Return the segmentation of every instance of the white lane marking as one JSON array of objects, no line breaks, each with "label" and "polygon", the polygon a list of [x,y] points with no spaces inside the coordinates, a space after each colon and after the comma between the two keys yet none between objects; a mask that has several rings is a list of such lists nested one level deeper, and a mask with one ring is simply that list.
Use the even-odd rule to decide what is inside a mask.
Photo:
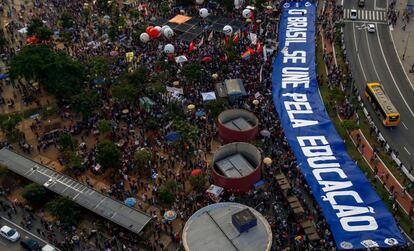
[{"label": "white lane marking", "polygon": [[407,129],[408,131],[408,128],[404,122],[402,122],[402,123],[406,130]]},{"label": "white lane marking", "polygon": [[17,228],[18,228],[27,234],[39,240],[43,243],[48,243],[40,237],[30,232],[23,228],[11,221],[6,218],[1,216],[1,219],[7,222]]},{"label": "white lane marking", "polygon": [[411,157],[411,154],[404,145],[404,149]]},{"label": "white lane marking", "polygon": [[344,4],[344,0],[341,0],[341,6],[345,5]]},{"label": "white lane marking", "polygon": [[[391,30],[392,32],[393,28],[391,29],[390,27],[390,34],[392,42],[394,49],[394,50],[402,68],[406,77],[406,78],[410,84],[411,87],[414,91],[414,86],[410,79],[409,78],[407,73],[403,65],[400,57],[396,48],[396,47],[393,36]],[[392,27],[392,25],[389,26]]]},{"label": "white lane marking", "polygon": [[[367,23],[367,21],[361,20],[343,20],[344,23]],[[373,21],[369,21],[369,23],[376,24],[384,24],[384,22],[378,21],[380,22]]]},{"label": "white lane marking", "polygon": [[378,80],[381,82],[381,79],[377,71],[372,55],[370,47],[370,44],[368,38],[368,33],[367,31],[363,32],[365,33],[366,43],[367,41],[368,50],[371,61],[372,64],[376,75]]},{"label": "white lane marking", "polygon": [[354,39],[355,47],[357,52],[357,56],[362,72],[366,83],[367,79],[367,78],[361,62],[361,61],[358,51],[358,47],[355,34],[355,26],[356,25],[352,24],[353,30]]},{"label": "white lane marking", "polygon": [[381,41],[379,37],[379,33],[377,32],[376,32],[382,55],[387,67],[389,73],[393,81],[394,86],[395,86],[403,100],[408,109],[413,117],[414,117],[414,113],[408,104],[403,95],[400,89],[397,84],[393,74],[391,70],[390,69],[389,65],[385,56]]},{"label": "white lane marking", "polygon": [[106,199],[106,197],[105,197],[93,208],[95,209],[99,207],[101,203],[105,201]]}]

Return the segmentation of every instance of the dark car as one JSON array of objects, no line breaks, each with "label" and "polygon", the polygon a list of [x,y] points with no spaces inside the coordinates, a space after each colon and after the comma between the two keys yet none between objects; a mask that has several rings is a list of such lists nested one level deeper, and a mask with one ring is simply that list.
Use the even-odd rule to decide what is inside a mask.
[{"label": "dark car", "polygon": [[25,249],[31,251],[41,251],[41,248],[39,244],[36,240],[31,239],[27,237],[23,239],[22,239],[20,243],[21,246]]},{"label": "dark car", "polygon": [[364,7],[365,5],[365,0],[358,0],[358,6],[360,7]]}]

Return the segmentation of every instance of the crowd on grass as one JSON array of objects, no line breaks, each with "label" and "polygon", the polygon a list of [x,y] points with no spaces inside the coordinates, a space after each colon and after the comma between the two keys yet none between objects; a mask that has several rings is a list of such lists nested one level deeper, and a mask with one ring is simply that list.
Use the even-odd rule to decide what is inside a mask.
[{"label": "crowd on grass", "polygon": [[[142,30],[151,22],[160,17],[171,18],[179,13],[198,18],[200,6],[192,5],[186,8],[170,6],[166,9],[162,7],[163,1],[148,1],[145,5],[115,3],[116,12],[125,17],[125,24],[117,33],[115,41],[110,39],[110,16],[94,2],[74,1],[36,1],[31,5],[15,0],[4,0],[2,6],[3,15],[9,18],[8,26],[3,32],[13,45],[3,49],[3,60],[7,62],[25,46],[26,35],[20,31],[34,18],[38,18],[58,36],[58,24],[63,12],[68,14],[74,19],[74,25],[69,31],[71,40],[60,43],[50,43],[54,50],[61,50],[78,60],[85,63],[97,56],[110,57],[109,74],[103,85],[90,85],[99,95],[100,106],[81,120],[72,112],[69,103],[60,102],[59,112],[65,125],[58,131],[78,136],[82,145],[75,149],[82,158],[77,174],[80,178],[85,171],[90,171],[97,177],[111,171],[109,188],[101,191],[113,198],[122,201],[129,197],[135,197],[138,201],[136,207],[149,213],[155,219],[149,236],[142,238],[112,225],[106,225],[106,232],[114,238],[98,246],[104,250],[116,249],[117,239],[125,243],[126,250],[137,250],[139,246],[153,250],[167,250],[165,242],[160,240],[162,235],[167,235],[175,247],[180,247],[182,229],[186,220],[197,210],[213,202],[202,190],[191,189],[188,180],[193,169],[200,169],[210,184],[207,157],[213,152],[214,144],[220,145],[215,122],[218,112],[228,108],[242,108],[253,112],[260,120],[260,130],[269,130],[270,137],[259,137],[256,143],[260,146],[263,156],[272,156],[273,162],[264,172],[263,177],[267,182],[266,189],[251,191],[245,194],[227,190],[222,196],[222,201],[235,201],[254,207],[264,215],[271,225],[273,234],[272,250],[285,250],[288,246],[295,250],[335,250],[335,244],[330,230],[301,173],[281,127],[272,99],[271,90],[272,61],[277,51],[274,45],[277,38],[277,18],[283,2],[278,0],[268,1],[275,11],[268,11],[260,6],[249,23],[241,15],[242,9],[229,10],[219,5],[208,5],[210,15],[230,17],[241,21],[243,26],[238,34],[226,39],[222,33],[206,30],[194,40],[195,48],[190,52],[191,42],[180,41],[176,37],[169,40],[162,37],[143,43],[134,34],[137,29]],[[113,97],[111,90],[129,69],[144,69],[145,79],[161,78],[163,85],[183,88],[183,94],[152,91],[148,89],[140,90],[135,101],[121,102]],[[247,95],[232,101],[215,101],[216,107],[203,102],[201,93],[215,90],[215,83],[234,78],[243,79]],[[42,122],[35,118],[30,128],[37,138],[29,152],[45,153],[49,147],[57,147],[59,136],[42,135]],[[301,216],[297,216],[290,207],[274,177],[281,172],[287,177],[292,188],[288,193],[298,197],[305,211]],[[116,166],[106,167],[98,159],[97,148],[100,142],[107,140],[116,143],[120,160]],[[319,15],[325,37],[329,42],[334,39],[334,25],[341,9],[334,7],[333,15]],[[332,65],[332,56],[325,53],[325,62],[328,66],[329,85],[338,86],[343,79],[341,70]],[[176,55],[187,55],[188,62],[180,65],[163,53],[163,46],[167,43],[173,44]],[[314,222],[319,239],[311,242],[300,225],[305,219]],[[162,186],[172,181],[173,198],[167,203],[161,194]],[[137,163],[135,153],[143,149],[149,151],[150,157],[143,163]],[[163,219],[165,210],[173,210],[178,213],[176,223]],[[18,93],[24,92],[27,84],[18,79],[7,83],[15,85]],[[99,123],[104,120],[109,122],[110,129],[104,136],[99,131]],[[166,139],[167,134],[179,131],[182,137],[177,143]],[[258,52],[244,60],[239,56],[249,47]],[[145,97],[152,101],[150,107],[139,105],[139,98]],[[191,69],[187,76],[182,73],[188,63],[199,66]],[[131,51],[135,52],[132,66],[124,54]],[[138,9],[137,17],[132,18],[130,8]],[[264,58],[262,51],[265,44],[269,51]],[[59,158],[63,165],[69,164],[67,158]],[[257,34],[257,41],[253,42],[250,33]],[[345,107],[344,113],[348,116],[353,112]],[[203,27],[208,23],[200,19],[199,26]],[[336,1],[326,1],[328,7]],[[195,110],[187,108],[192,104],[196,106]],[[195,112],[204,112],[201,117]],[[92,187],[87,178],[85,182]],[[86,8],[89,16],[84,15]],[[260,102],[254,105],[256,98]],[[23,140],[21,146],[28,143]],[[69,242],[64,245],[75,245]],[[194,74],[194,79],[188,76]],[[207,57],[212,59],[203,61]]]}]

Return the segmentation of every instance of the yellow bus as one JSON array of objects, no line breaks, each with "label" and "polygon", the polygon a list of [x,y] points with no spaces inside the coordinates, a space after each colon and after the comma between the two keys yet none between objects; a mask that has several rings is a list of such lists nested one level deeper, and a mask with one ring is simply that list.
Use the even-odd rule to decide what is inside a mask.
[{"label": "yellow bus", "polygon": [[381,118],[384,125],[388,127],[391,126],[397,126],[400,122],[400,115],[386,94],[381,84],[379,83],[368,83],[365,90],[365,95],[370,103],[372,104],[374,109]]}]

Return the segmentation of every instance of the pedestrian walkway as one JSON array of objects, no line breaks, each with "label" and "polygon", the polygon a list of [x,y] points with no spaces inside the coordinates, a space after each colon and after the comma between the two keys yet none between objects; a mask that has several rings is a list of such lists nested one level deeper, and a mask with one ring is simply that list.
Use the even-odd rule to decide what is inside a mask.
[{"label": "pedestrian walkway", "polygon": [[[407,21],[407,18],[402,18],[407,4],[407,0],[401,0],[396,3],[395,10],[400,13],[398,16],[399,17],[394,27],[390,26],[391,34],[395,48],[400,59],[403,67],[414,89],[414,72],[410,73],[410,71],[414,70],[414,20]],[[413,19],[414,15],[411,13],[411,19]]]},{"label": "pedestrian walkway", "polygon": [[358,149],[358,150],[363,156],[369,166],[387,189],[392,196],[392,200],[396,200],[404,210],[414,220],[413,213],[413,199],[404,188],[393,175],[381,160],[375,161],[376,157],[373,149],[360,130],[353,130],[350,134],[352,140],[354,144]]},{"label": "pedestrian walkway", "polygon": [[[381,22],[387,22],[387,15],[386,11],[372,10],[368,10],[358,9],[357,12],[357,16],[356,20],[364,21]],[[350,20],[351,18],[351,9],[344,9],[344,19],[346,20]]]}]

